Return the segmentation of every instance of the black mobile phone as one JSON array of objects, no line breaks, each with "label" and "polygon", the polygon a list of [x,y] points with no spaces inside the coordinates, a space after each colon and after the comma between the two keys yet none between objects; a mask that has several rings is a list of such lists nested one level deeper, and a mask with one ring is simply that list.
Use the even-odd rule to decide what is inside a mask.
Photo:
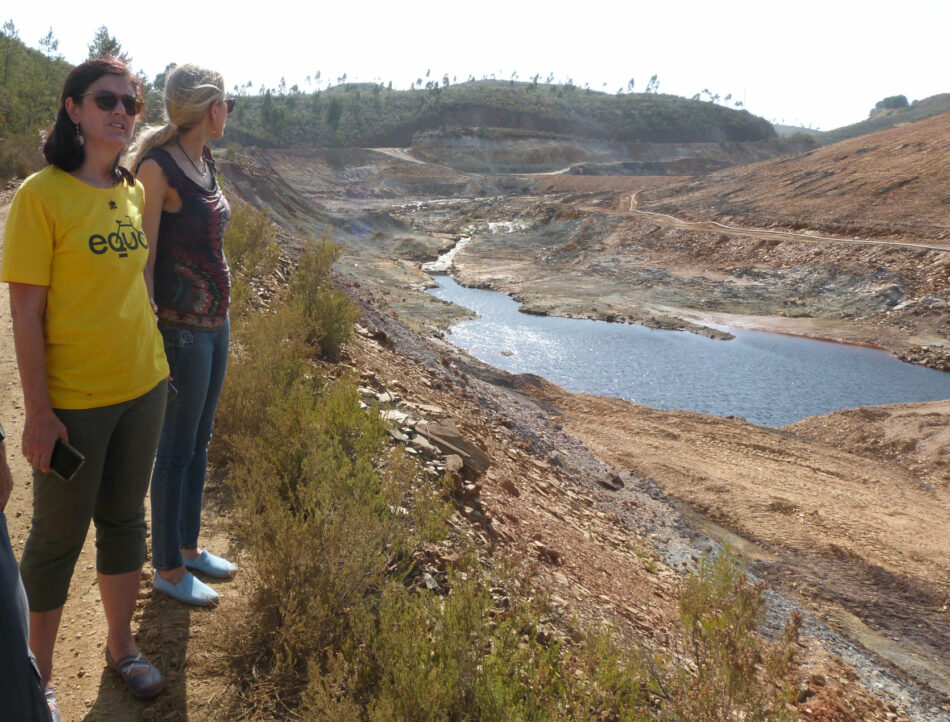
[{"label": "black mobile phone", "polygon": [[85,458],[83,454],[73,447],[60,439],[57,438],[50,461],[50,470],[65,481],[71,481],[85,462]]},{"label": "black mobile phone", "polygon": [[167,384],[167,395],[166,404],[171,402],[177,395],[177,389],[173,383],[170,380]]}]

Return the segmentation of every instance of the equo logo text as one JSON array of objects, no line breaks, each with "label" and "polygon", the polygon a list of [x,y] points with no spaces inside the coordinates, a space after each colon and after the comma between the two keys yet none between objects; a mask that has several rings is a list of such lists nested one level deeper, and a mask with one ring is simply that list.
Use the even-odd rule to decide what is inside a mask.
[{"label": "equo logo text", "polygon": [[144,249],[148,248],[147,240],[144,232],[134,227],[130,216],[126,216],[128,223],[116,219],[117,229],[105,237],[98,234],[91,235],[88,242],[90,251],[94,254],[101,255],[112,249],[121,259],[127,257],[129,251],[134,251],[140,248]]}]

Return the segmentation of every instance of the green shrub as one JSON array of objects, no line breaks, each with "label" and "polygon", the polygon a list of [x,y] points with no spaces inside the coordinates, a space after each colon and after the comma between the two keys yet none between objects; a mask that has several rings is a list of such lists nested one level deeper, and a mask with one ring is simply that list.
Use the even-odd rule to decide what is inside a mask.
[{"label": "green shrub", "polygon": [[[55,58],[55,48],[46,47],[43,52],[25,45],[19,38],[19,33],[11,18],[0,30],[0,140],[0,180],[23,178],[44,167],[45,163],[40,147],[40,132],[52,125],[57,113],[59,95],[62,84],[71,67],[65,60]],[[43,49],[45,37],[39,43]]]},{"label": "green shrub", "polygon": [[359,311],[342,290],[333,285],[329,271],[340,255],[341,248],[325,237],[318,241],[310,240],[299,258],[290,285],[290,291],[293,303],[298,304],[308,321],[312,341],[318,344],[322,355],[328,359],[337,359],[343,346],[352,334],[355,321],[359,319]]},{"label": "green shrub", "polygon": [[453,510],[451,503],[448,499],[449,493],[454,484],[450,476],[446,475],[437,483],[433,483],[428,480],[423,480],[419,485],[414,494],[413,515],[414,524],[420,537],[427,542],[437,542],[443,540],[446,536],[448,529],[447,521]]},{"label": "green shrub", "polygon": [[39,148],[39,134],[34,132],[21,132],[6,137],[0,144],[0,179],[15,178],[25,178],[31,174],[43,168],[45,164]]},{"label": "green shrub", "polygon": [[276,313],[254,313],[245,317],[232,317],[232,341],[228,372],[219,402],[215,422],[215,433],[210,449],[213,463],[220,464],[234,458],[237,451],[246,445],[246,440],[261,436],[266,425],[271,424],[279,400],[315,395],[325,382],[314,373],[310,359],[317,353],[316,348],[308,342],[304,321],[298,310],[284,305]]},{"label": "green shrub", "polygon": [[232,215],[223,241],[231,272],[232,287],[231,292],[232,315],[239,317],[248,312],[252,294],[253,284],[273,274],[277,267],[280,251],[276,236],[276,230],[267,213],[258,211],[246,204],[234,203],[232,207]]},{"label": "green shrub", "polygon": [[664,710],[674,718],[713,722],[721,720],[782,721],[794,719],[797,715],[786,706],[795,698],[792,675],[801,619],[797,613],[790,619],[780,640],[775,644],[768,643],[756,632],[765,615],[764,584],[751,585],[746,576],[745,565],[727,549],[714,559],[704,558],[697,573],[687,578],[680,596],[680,616],[687,635],[686,651],[696,668],[694,673],[682,667],[667,668],[665,681],[654,673],[655,690],[664,701]]},{"label": "green shrub", "polygon": [[243,353],[236,356],[221,409],[230,464],[228,477],[238,511],[236,522],[240,538],[247,543],[253,557],[253,610],[232,651],[241,674],[266,679],[265,689],[292,690],[307,673],[308,666],[326,650],[340,649],[352,635],[350,617],[359,620],[373,593],[387,579],[390,568],[405,556],[408,520],[392,511],[403,503],[407,482],[398,463],[387,466],[393,473],[378,473],[376,461],[383,452],[383,424],[377,415],[360,411],[355,383],[349,379],[327,382],[306,359],[306,344],[297,313],[292,303],[247,324]]},{"label": "green shrub", "polygon": [[529,591],[512,569],[504,570],[498,583],[510,590],[510,598],[499,604],[489,592],[486,574],[469,554],[448,575],[450,591],[446,597],[392,583],[382,591],[375,620],[366,630],[367,637],[348,652],[334,658],[324,671],[312,666],[304,703],[305,717],[315,719],[364,719],[376,721],[405,720],[571,720],[586,719],[645,720],[645,700],[630,661],[613,646],[606,635],[596,636],[592,644],[566,648],[538,633],[537,620],[546,613],[543,596],[530,601]]},{"label": "green shrub", "polygon": [[908,101],[905,95],[898,95],[894,96],[886,97],[876,103],[874,108],[871,112],[872,116],[875,111],[877,111],[884,109],[900,109],[909,107]]}]

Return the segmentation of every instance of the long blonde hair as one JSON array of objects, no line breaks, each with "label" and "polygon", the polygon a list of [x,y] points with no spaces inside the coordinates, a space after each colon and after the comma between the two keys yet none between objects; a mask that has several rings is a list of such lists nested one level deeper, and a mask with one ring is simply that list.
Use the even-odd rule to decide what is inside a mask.
[{"label": "long blonde hair", "polygon": [[201,122],[212,104],[225,98],[224,78],[220,73],[191,64],[185,64],[174,68],[168,75],[164,89],[165,125],[145,127],[140,133],[133,148],[130,152],[129,167],[137,171],[138,166],[144,156],[151,150],[172,140],[182,131],[186,131]]}]

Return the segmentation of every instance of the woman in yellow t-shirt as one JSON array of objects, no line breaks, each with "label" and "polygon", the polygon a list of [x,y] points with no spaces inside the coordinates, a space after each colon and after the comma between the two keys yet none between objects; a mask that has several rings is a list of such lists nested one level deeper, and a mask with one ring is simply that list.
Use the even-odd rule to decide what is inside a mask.
[{"label": "woman in yellow t-shirt", "polygon": [[[34,514],[20,567],[30,606],[30,640],[52,708],[56,703],[50,685],[54,646],[72,574],[92,519],[96,526],[98,584],[108,624],[106,660],[138,697],[152,697],[165,688],[161,673],[140,654],[130,630],[146,549],[144,502],[165,407],[168,368],[143,277],[149,246],[141,225],[145,191],[118,162],[142,108],[139,84],[120,60],[107,58],[88,61],[72,69],[65,82],[57,117],[43,147],[48,166],[25,181],[14,198],[6,223],[0,279],[9,284],[15,346],[27,413],[21,449],[34,468]],[[68,442],[85,456],[85,464],[68,482],[50,472],[51,455],[57,439]]]}]

